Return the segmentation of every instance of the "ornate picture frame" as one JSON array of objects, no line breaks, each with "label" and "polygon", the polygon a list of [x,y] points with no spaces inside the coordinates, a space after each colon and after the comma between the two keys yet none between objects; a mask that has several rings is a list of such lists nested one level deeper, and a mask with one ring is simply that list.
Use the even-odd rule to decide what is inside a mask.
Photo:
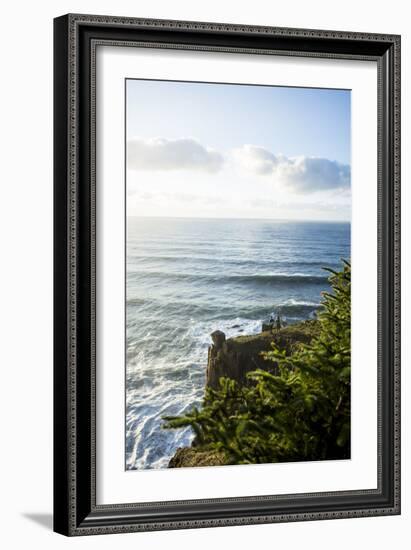
[{"label": "ornate picture frame", "polygon": [[[54,317],[54,531],[69,536],[296,521],[400,514],[400,36],[390,35],[176,21],[70,14],[54,19]],[[96,222],[96,112],[96,51],[103,44],[132,48],[154,48],[198,52],[215,52],[344,60],[371,61],[377,64],[378,135],[372,137],[377,143],[378,274],[378,361],[377,416],[378,448],[377,487],[342,491],[263,495],[140,502],[137,493],[135,503],[99,504],[96,499],[98,478],[97,455],[97,411],[96,320],[99,312],[96,306],[96,244],[99,238]]]}]

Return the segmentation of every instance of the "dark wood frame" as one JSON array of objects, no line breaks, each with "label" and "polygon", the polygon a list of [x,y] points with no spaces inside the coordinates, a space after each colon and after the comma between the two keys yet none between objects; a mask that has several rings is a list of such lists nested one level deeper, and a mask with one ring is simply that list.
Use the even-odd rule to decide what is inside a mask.
[{"label": "dark wood frame", "polygon": [[[295,29],[81,15],[65,15],[54,20],[54,236],[55,242],[54,427],[54,530],[65,535],[76,535],[262,523],[396,514],[400,513],[400,166],[400,36],[389,35]],[[96,505],[95,446],[95,168],[95,52],[98,44],[141,46],[311,57],[345,58],[377,61],[378,67],[378,354],[378,489],[360,490],[331,493],[304,494],[119,505]]]}]

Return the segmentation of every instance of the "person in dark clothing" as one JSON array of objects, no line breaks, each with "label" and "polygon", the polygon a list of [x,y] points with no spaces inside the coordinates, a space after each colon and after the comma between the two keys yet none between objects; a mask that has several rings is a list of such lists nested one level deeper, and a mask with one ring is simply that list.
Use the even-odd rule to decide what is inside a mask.
[{"label": "person in dark clothing", "polygon": [[282,326],[281,319],[279,314],[277,314],[276,323],[276,328],[278,332],[280,330]]}]

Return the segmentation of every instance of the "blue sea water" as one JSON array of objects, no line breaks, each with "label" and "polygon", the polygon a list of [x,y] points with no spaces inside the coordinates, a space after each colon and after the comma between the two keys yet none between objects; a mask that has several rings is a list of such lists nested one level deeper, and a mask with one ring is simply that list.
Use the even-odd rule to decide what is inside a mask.
[{"label": "blue sea water", "polygon": [[162,430],[163,416],[180,414],[201,403],[204,394],[205,374],[211,331],[221,329],[229,336],[261,332],[261,322],[277,311],[289,323],[313,317],[320,302],[320,293],[328,288],[327,274],[321,267],[339,268],[341,258],[350,258],[350,223],[289,222],[265,220],[178,219],[128,217],[127,222],[127,305],[126,426],[126,469],[165,468],[178,447],[189,445],[193,437],[191,430]]}]

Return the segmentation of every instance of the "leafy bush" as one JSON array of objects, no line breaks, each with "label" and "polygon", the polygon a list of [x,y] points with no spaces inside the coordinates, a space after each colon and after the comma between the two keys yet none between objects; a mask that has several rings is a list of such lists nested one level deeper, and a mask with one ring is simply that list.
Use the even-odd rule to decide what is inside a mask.
[{"label": "leafy bush", "polygon": [[166,418],[166,428],[177,428],[191,426],[195,433],[194,445],[200,449],[207,449],[224,453],[227,464],[268,463],[286,461],[350,458],[350,439],[351,301],[350,296],[351,268],[349,263],[344,261],[341,271],[337,272],[329,269],[331,292],[324,292],[318,318],[320,329],[309,344],[300,344],[289,357],[274,344],[272,350],[264,354],[267,361],[272,361],[278,365],[277,376],[260,369],[247,374],[254,383],[250,386],[241,386],[233,380],[221,377],[218,391],[207,388],[203,406],[200,410],[195,409],[183,416]]}]

